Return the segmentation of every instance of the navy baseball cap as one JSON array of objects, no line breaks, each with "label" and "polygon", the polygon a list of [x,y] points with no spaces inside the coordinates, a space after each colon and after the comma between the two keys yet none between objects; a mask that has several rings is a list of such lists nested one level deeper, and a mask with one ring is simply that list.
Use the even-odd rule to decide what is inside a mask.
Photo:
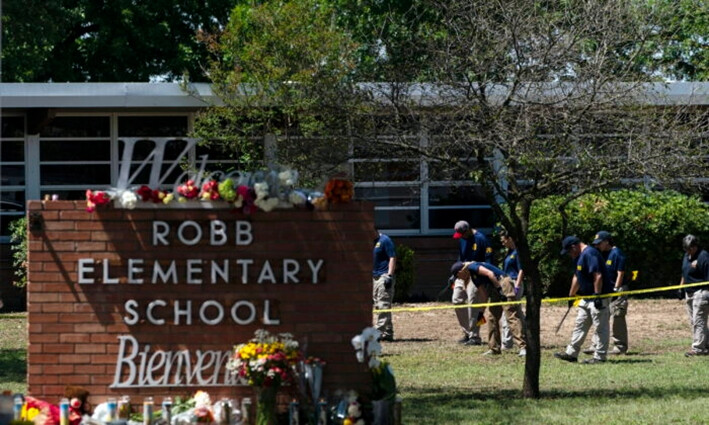
[{"label": "navy baseball cap", "polygon": [[450,272],[450,276],[453,277],[457,276],[458,272],[463,269],[465,263],[458,261],[451,266]]},{"label": "navy baseball cap", "polygon": [[574,245],[578,244],[581,242],[579,238],[575,236],[568,236],[563,239],[562,244],[562,249],[560,253],[562,255],[563,255],[567,254],[569,249]]},{"label": "navy baseball cap", "polygon": [[611,238],[611,233],[602,230],[598,232],[595,236],[593,242],[592,240],[592,245],[595,245],[605,240],[610,240]]}]

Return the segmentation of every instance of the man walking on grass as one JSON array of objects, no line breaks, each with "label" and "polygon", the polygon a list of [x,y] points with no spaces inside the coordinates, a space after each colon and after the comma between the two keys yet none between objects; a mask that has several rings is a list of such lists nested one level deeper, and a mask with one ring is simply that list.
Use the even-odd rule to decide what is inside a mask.
[{"label": "man walking on grass", "polygon": [[[583,362],[587,364],[605,363],[609,340],[609,298],[594,298],[582,299],[578,306],[578,312],[570,343],[562,353],[555,353],[554,357],[571,362],[577,362],[578,354],[592,324],[595,326],[596,338],[594,357]],[[613,292],[613,287],[604,264],[604,260],[601,254],[597,249],[582,242],[575,236],[567,236],[562,243],[561,255],[569,254],[574,261],[576,266],[569,293],[569,298],[577,295],[586,296],[596,296]],[[573,305],[573,299],[568,304]]]}]

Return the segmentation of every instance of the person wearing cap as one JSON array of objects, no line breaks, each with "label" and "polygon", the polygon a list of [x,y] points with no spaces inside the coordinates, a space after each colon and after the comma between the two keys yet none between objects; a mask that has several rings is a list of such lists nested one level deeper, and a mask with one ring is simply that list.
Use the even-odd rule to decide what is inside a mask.
[{"label": "person wearing cap", "polygon": [[[709,355],[709,330],[707,326],[707,320],[709,316],[709,289],[706,285],[684,288],[686,307],[690,322],[693,338],[691,350],[684,354],[689,357]],[[682,274],[680,285],[709,281],[709,253],[701,247],[699,239],[691,233],[683,237],[683,248],[685,252],[682,263]]]},{"label": "person wearing cap", "polygon": [[[486,236],[481,232],[470,227],[469,222],[461,220],[455,223],[453,238],[459,240],[459,254],[458,261],[464,261],[492,262],[492,250]],[[464,336],[457,342],[467,345],[482,345],[479,329],[478,318],[482,313],[484,309],[476,308],[456,308],[455,313]],[[459,305],[480,303],[481,295],[477,295],[477,288],[472,282],[450,277],[454,280],[453,284],[452,305]]]},{"label": "person wearing cap", "polygon": [[[578,354],[592,324],[595,325],[596,340],[594,356],[590,359],[584,360],[586,364],[605,363],[609,341],[609,298],[600,298],[596,296],[613,292],[613,284],[610,279],[601,254],[597,249],[584,243],[575,236],[567,236],[562,242],[561,255],[569,254],[574,261],[576,266],[569,293],[569,298],[578,295],[595,297],[588,299],[581,299],[578,305],[578,312],[570,343],[562,353],[554,353],[554,357],[571,362],[577,362]],[[571,306],[573,301],[569,301]]]},{"label": "person wearing cap", "polygon": [[[591,244],[601,252],[605,260],[605,266],[614,285],[613,292],[624,292],[629,289],[624,283],[626,258],[622,251],[613,242],[611,233],[602,230],[597,233]],[[628,335],[626,317],[628,304],[627,295],[613,298],[610,304],[611,330],[611,339],[615,347],[608,354],[626,354],[628,349]],[[583,351],[587,354],[591,354],[596,350],[592,347],[596,342],[594,337],[592,345],[589,349]]]},{"label": "person wearing cap", "polygon": [[[452,265],[450,272],[451,276],[462,280],[467,283],[470,282],[476,287],[482,301],[498,302],[502,302],[507,300],[502,288],[505,283],[509,284],[509,278],[502,270],[491,264],[478,262],[466,262],[458,261]],[[489,350],[482,354],[486,355],[497,355],[501,354],[501,347],[499,321],[502,314],[502,306],[489,306],[485,312],[485,316],[488,326],[488,344]]]},{"label": "person wearing cap", "polygon": [[[502,350],[511,350],[513,345],[516,341],[520,349],[519,356],[526,356],[526,343],[524,337],[524,315],[520,304],[511,304],[503,307],[504,314],[501,318],[502,334]],[[500,231],[500,242],[508,251],[503,263],[502,270],[509,276],[511,285],[507,288],[503,288],[508,299],[520,300],[523,294],[523,270],[518,256],[514,239],[504,229]]]},{"label": "person wearing cap", "polygon": [[[387,235],[375,230],[374,246],[373,253],[373,298],[374,308],[378,310],[391,310],[395,288],[395,280],[396,252],[394,243]],[[394,337],[394,333],[391,312],[378,313],[375,322],[375,328],[381,332],[380,340],[385,341],[393,341]]]}]

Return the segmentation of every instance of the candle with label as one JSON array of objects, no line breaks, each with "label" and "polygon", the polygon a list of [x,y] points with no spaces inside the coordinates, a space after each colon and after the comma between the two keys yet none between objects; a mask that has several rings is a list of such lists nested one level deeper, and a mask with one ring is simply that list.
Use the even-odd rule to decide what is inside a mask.
[{"label": "candle with label", "polygon": [[154,406],[154,402],[152,397],[146,397],[143,402],[143,425],[151,425],[152,423],[153,410]]}]

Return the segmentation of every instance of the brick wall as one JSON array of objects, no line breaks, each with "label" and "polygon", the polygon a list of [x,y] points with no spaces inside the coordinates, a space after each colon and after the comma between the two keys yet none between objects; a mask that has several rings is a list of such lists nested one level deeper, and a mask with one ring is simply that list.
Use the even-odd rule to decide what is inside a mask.
[{"label": "brick wall", "polygon": [[[247,386],[215,386],[111,388],[113,383],[138,383],[141,355],[152,364],[154,377],[160,377],[160,352],[189,350],[193,357],[197,351],[229,351],[235,344],[249,340],[256,329],[292,333],[308,354],[327,360],[323,385],[325,393],[341,389],[356,389],[365,394],[369,379],[365,366],[357,363],[349,340],[372,322],[371,265],[373,206],[369,203],[352,203],[325,211],[280,210],[248,216],[225,209],[146,209],[124,210],[105,208],[87,214],[84,202],[60,201],[30,201],[27,214],[41,217],[41,229],[30,230],[28,304],[29,345],[28,352],[28,390],[31,395],[57,402],[67,384],[84,386],[90,391],[92,403],[103,402],[106,397],[127,394],[137,402],[145,396],[188,396],[201,388],[214,397],[253,395]],[[238,325],[231,317],[230,308],[243,300],[256,307],[256,321]],[[177,228],[188,221],[195,222],[205,235],[195,246],[179,242]],[[227,224],[227,243],[221,246],[210,243],[209,230],[213,219]],[[126,344],[122,353],[124,359],[130,357],[131,340],[138,342],[136,358],[122,364],[120,376],[115,377],[121,337]],[[154,221],[164,221],[171,230],[163,237],[170,245],[154,244]],[[248,222],[253,240],[245,245],[237,245],[236,229],[240,222]],[[216,283],[210,283],[212,260],[221,266],[225,260],[229,266],[228,284],[216,273]],[[157,262],[164,273],[174,261],[177,280],[152,277]],[[248,321],[251,310],[243,305],[236,310],[237,320]],[[315,285],[309,261],[323,260]],[[290,283],[282,283],[283,259],[289,259]],[[281,321],[276,325],[262,324],[267,300],[270,319]],[[196,236],[196,230],[187,224],[182,238],[188,241]],[[148,305],[154,304],[152,320],[165,320],[164,324],[153,324],[147,314]],[[175,303],[184,311],[189,300],[192,304],[191,314],[174,312]],[[137,365],[136,378],[130,381],[130,363]],[[253,261],[242,279],[244,259]],[[206,305],[202,318],[216,324],[203,323],[198,309]],[[219,321],[217,304],[223,307],[225,316]],[[278,283],[270,283],[270,269]],[[127,301],[134,302],[137,307],[127,307]]]}]

